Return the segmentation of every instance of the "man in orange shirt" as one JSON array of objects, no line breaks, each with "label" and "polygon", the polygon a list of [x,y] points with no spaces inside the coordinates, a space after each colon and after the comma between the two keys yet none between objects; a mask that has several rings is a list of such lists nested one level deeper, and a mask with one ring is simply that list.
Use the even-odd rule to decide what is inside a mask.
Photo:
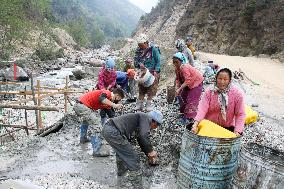
[{"label": "man in orange shirt", "polygon": [[[120,89],[114,89],[112,92],[108,90],[103,89],[101,90],[97,90],[91,91],[83,95],[79,98],[74,106],[74,110],[76,114],[79,118],[81,123],[80,132],[80,143],[85,143],[90,141],[87,135],[88,126],[93,124],[94,120],[93,114],[95,110],[100,110],[101,122],[101,127],[103,127],[106,121],[106,113],[110,119],[115,115],[114,109],[119,109],[123,108],[122,104],[117,104],[120,100],[124,98],[124,92]],[[101,139],[97,136],[92,137],[93,153],[94,156],[107,156],[100,153]]]}]

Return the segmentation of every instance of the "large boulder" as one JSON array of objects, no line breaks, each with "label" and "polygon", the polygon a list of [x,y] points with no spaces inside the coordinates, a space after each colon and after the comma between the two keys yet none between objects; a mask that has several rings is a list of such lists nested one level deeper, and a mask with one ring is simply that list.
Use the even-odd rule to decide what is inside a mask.
[{"label": "large boulder", "polygon": [[90,65],[96,67],[102,67],[102,66],[104,62],[104,60],[99,59],[95,58],[91,58],[89,62]]},{"label": "large boulder", "polygon": [[[14,79],[14,67],[9,67],[11,68],[6,68],[6,69],[1,71],[0,73],[0,77],[4,79],[1,80],[13,81]],[[27,81],[29,80],[29,76],[28,75],[24,69],[18,66],[15,68],[17,68],[16,75],[16,80],[19,81]]]}]

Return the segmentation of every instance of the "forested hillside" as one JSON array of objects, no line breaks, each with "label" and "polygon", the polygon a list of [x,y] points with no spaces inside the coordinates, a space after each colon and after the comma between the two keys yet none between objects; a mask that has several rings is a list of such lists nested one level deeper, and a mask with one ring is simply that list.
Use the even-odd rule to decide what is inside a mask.
[{"label": "forested hillside", "polygon": [[145,32],[162,46],[173,46],[174,42],[177,38],[184,38],[188,35],[192,35],[197,49],[207,52],[236,55],[241,55],[243,56],[263,54],[272,55],[277,58],[281,56],[284,57],[284,0],[243,0],[233,1],[221,0],[217,1],[203,0],[160,0],[157,6],[148,14],[142,17],[136,33]]},{"label": "forested hillside", "polygon": [[127,36],[134,30],[139,19],[143,12],[143,11],[133,5],[126,0],[108,0],[104,1],[96,0],[12,0],[2,0],[0,6],[0,59],[9,59],[10,55],[14,51],[18,44],[23,44],[29,40],[32,44],[36,35],[45,36],[49,42],[53,41],[58,43],[58,36],[54,35],[53,29],[58,27],[62,29],[72,36],[78,47],[98,47],[102,45],[105,39],[109,38]]}]

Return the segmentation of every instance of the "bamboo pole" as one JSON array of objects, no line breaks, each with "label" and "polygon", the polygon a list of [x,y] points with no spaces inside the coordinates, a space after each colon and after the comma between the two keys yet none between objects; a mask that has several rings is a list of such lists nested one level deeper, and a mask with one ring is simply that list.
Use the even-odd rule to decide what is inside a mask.
[{"label": "bamboo pole", "polygon": [[[38,113],[39,119],[38,117],[39,124],[39,128],[42,129],[43,128],[42,121],[41,111],[39,110],[38,109]],[[36,84],[37,88],[37,97],[40,97],[40,80],[37,80],[37,86]],[[37,99],[37,105],[40,106],[41,106],[41,99],[39,99],[41,98]]]},{"label": "bamboo pole", "polygon": [[0,81],[0,85],[27,85],[25,83],[11,82],[4,82]]},{"label": "bamboo pole", "polygon": [[13,139],[14,141],[14,138],[12,134],[13,133],[22,129],[19,129],[21,128],[10,131],[7,131],[7,133],[0,135],[0,138],[7,135],[10,135]]},{"label": "bamboo pole", "polygon": [[17,105],[11,104],[13,105],[9,104],[0,104],[0,108],[5,108],[20,109],[32,110],[49,111],[59,111],[59,108],[54,106],[46,106],[30,105]]},{"label": "bamboo pole", "polygon": [[[31,72],[31,86],[32,94],[35,107],[36,105],[37,107],[37,101],[35,97],[35,93],[33,83],[33,75]],[[38,112],[39,111],[35,110],[36,120],[37,134],[39,131],[39,121]]]},{"label": "bamboo pole", "polygon": [[31,127],[27,127],[24,125],[14,125],[4,124],[0,124],[0,126],[5,127],[19,128],[23,129],[36,130],[35,128]]},{"label": "bamboo pole", "polygon": [[64,100],[64,109],[66,114],[67,112],[67,104],[68,106],[67,99],[67,95],[66,91],[68,91],[68,78],[66,75],[65,81],[65,85]]},{"label": "bamboo pole", "polygon": [[[45,95],[41,95],[40,97],[35,97],[35,99],[42,99],[47,97],[52,96],[59,94],[64,94],[65,91],[55,91],[57,92],[52,92]],[[12,102],[8,104],[18,104],[31,101],[33,100],[33,98],[29,98],[29,99],[18,101]],[[66,91],[66,93],[84,93],[84,91]]]},{"label": "bamboo pole", "polygon": [[[29,135],[28,126],[28,122],[27,111],[25,108],[25,117],[26,131],[27,135]],[[25,100],[26,99],[26,95],[24,95]],[[26,85],[25,87],[25,92],[26,90]],[[26,105],[26,101],[24,104]]]}]

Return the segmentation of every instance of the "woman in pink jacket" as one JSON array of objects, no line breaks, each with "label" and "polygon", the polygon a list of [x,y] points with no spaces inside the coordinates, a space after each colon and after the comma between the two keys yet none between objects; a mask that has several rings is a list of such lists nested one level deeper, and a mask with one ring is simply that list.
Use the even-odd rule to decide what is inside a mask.
[{"label": "woman in pink jacket", "polygon": [[193,133],[197,133],[197,128],[198,124],[201,120],[206,119],[211,121],[233,132],[238,135],[238,136],[242,134],[244,128],[245,118],[245,114],[244,99],[243,94],[237,87],[233,86],[231,82],[232,78],[232,72],[227,68],[223,68],[218,71],[216,75],[216,80],[215,84],[213,88],[207,88],[200,103],[199,102],[198,111],[194,123],[191,130]]},{"label": "woman in pink jacket", "polygon": [[203,80],[204,79],[201,73],[189,64],[187,59],[183,53],[179,52],[174,54],[173,59],[173,64],[175,65],[176,79],[176,85],[178,88],[176,91],[176,96],[180,97],[179,99],[180,107],[180,111],[183,115],[180,121],[181,124],[187,124],[187,123],[192,121],[193,123],[193,118],[195,117],[197,113],[196,113],[201,94],[202,94]]},{"label": "woman in pink jacket", "polygon": [[116,78],[115,61],[111,58],[110,58],[106,60],[105,64],[102,68],[99,73],[98,80],[97,89],[100,90],[102,89],[111,90],[115,87],[116,82]]}]

